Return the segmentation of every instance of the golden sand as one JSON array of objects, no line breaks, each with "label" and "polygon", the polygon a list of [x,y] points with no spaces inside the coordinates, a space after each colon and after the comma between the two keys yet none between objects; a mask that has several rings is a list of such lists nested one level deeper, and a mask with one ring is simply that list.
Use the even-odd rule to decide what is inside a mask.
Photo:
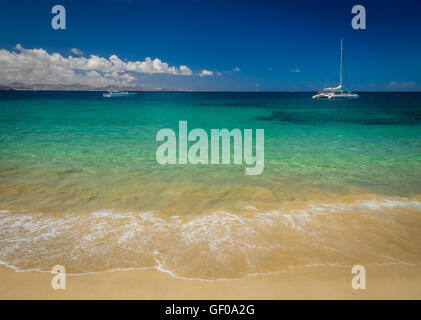
[{"label": "golden sand", "polygon": [[351,285],[352,277],[351,268],[343,267],[316,267],[298,268],[275,274],[252,277],[240,280],[216,281],[208,281],[186,280],[174,278],[167,274],[155,270],[106,272],[81,276],[68,276],[66,282],[66,290],[53,290],[51,286],[53,275],[48,273],[32,272],[19,273],[4,267],[0,267],[0,299],[157,299],[332,299],[421,299],[421,266],[390,265],[384,266],[367,267],[367,288],[363,290],[354,290]]}]

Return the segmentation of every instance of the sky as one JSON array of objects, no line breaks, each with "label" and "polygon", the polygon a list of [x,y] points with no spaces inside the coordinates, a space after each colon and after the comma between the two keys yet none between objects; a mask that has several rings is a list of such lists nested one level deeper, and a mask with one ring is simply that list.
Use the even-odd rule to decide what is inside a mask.
[{"label": "sky", "polygon": [[[325,87],[337,85],[339,81],[339,60],[340,38],[344,40],[344,78],[347,88],[358,91],[421,91],[421,0],[373,0],[369,1],[353,0],[280,0],[276,1],[220,0],[92,0],[88,1],[68,0],[2,0],[0,6],[0,84],[23,82],[31,84],[47,83],[80,84],[96,86],[111,85],[139,85],[151,88],[172,88],[192,90],[238,91],[316,91]],[[354,15],[350,12],[354,5],[363,5],[366,10],[366,30],[354,30],[350,24]],[[53,30],[51,23],[54,16],[51,12],[54,5],[63,5],[66,10],[66,30]]]}]

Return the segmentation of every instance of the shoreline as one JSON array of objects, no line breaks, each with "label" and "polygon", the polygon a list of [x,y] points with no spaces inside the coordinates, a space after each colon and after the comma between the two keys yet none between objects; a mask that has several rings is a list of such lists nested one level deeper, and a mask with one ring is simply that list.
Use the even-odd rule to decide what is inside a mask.
[{"label": "shoreline", "polygon": [[[252,210],[242,215],[223,213],[185,218],[165,218],[151,214],[143,215],[105,213],[78,217],[75,221],[73,215],[60,217],[37,215],[22,215],[6,213],[0,220],[4,234],[0,238],[13,240],[22,230],[14,227],[21,226],[33,233],[21,233],[18,248],[32,253],[23,259],[18,251],[12,253],[3,250],[0,270],[12,271],[19,275],[32,274],[36,278],[51,278],[51,267],[58,264],[65,266],[69,277],[101,278],[112,277],[117,273],[137,274],[141,278],[147,273],[161,281],[164,275],[176,280],[188,282],[234,282],[255,283],[255,278],[282,278],[281,274],[299,274],[305,269],[307,274],[312,275],[311,282],[317,282],[325,271],[318,274],[316,270],[345,270],[349,273],[353,264],[362,264],[371,269],[380,270],[412,267],[418,270],[414,275],[421,278],[421,267],[417,245],[419,237],[414,230],[401,230],[394,220],[386,219],[386,215],[393,217],[394,212],[386,211],[405,208],[405,222],[417,223],[421,204],[418,197],[402,202],[403,199],[357,200],[352,197],[342,197],[341,202],[328,205],[323,202],[318,206],[301,206],[297,203],[291,204],[279,212],[263,212]],[[400,242],[401,234],[407,234],[413,241]],[[72,260],[64,253],[74,249]],[[354,243],[355,238],[365,242],[366,246]],[[396,243],[403,244],[407,250],[402,250]],[[342,234],[337,230],[348,230],[349,234]],[[44,240],[28,241],[23,240],[40,238]],[[179,256],[191,258],[177,260]],[[96,264],[108,268],[95,268]],[[382,213],[381,221],[375,218]],[[317,232],[324,232],[318,239]],[[392,273],[391,277],[400,278]],[[391,243],[385,248],[384,243]],[[0,274],[0,280],[5,277]]]},{"label": "shoreline", "polygon": [[158,270],[142,270],[105,272],[76,276],[66,276],[66,290],[52,290],[51,282],[54,275],[46,272],[18,272],[4,266],[0,266],[0,299],[6,300],[19,299],[33,300],[38,299],[114,299],[143,300],[170,299],[174,300],[189,299],[197,300],[212,299],[230,300],[239,299],[267,300],[280,299],[391,299],[421,299],[421,266],[399,265],[385,265],[381,266],[367,266],[367,290],[353,290],[351,284],[353,276],[349,267],[307,267],[290,269],[283,272],[265,275],[261,275],[235,280],[208,281],[179,279]]}]

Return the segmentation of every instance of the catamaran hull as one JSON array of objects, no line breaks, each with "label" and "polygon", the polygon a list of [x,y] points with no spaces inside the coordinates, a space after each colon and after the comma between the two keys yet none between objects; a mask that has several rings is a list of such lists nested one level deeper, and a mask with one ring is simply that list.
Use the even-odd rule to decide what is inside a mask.
[{"label": "catamaran hull", "polygon": [[322,94],[318,94],[311,97],[314,99],[319,99],[338,100],[342,100],[355,99],[359,98],[359,95],[357,94],[338,94],[328,95]]},{"label": "catamaran hull", "polygon": [[316,99],[327,99],[330,97],[327,95],[318,94],[316,95],[315,95],[311,98]]},{"label": "catamaran hull", "polygon": [[359,98],[359,95],[357,94],[336,94],[328,97],[328,99],[333,100],[342,100],[355,99]]},{"label": "catamaran hull", "polygon": [[125,97],[134,95],[134,93],[107,93],[103,94],[103,97],[109,98],[116,97]]}]

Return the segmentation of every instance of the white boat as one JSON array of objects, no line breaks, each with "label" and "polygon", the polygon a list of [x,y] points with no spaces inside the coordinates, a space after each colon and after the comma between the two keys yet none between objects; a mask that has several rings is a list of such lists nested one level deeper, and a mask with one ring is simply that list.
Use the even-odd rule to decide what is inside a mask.
[{"label": "white boat", "polygon": [[359,94],[353,93],[349,91],[347,92],[343,90],[343,85],[342,87],[343,79],[343,75],[342,77],[343,71],[343,41],[341,38],[341,48],[340,69],[340,85],[334,88],[326,88],[322,91],[312,97],[314,99],[332,99],[330,100],[337,99],[354,99],[359,98]]},{"label": "white boat", "polygon": [[136,94],[134,93],[122,91],[110,90],[109,89],[108,93],[104,93],[103,96],[104,97],[108,98],[115,97],[124,97]]}]

